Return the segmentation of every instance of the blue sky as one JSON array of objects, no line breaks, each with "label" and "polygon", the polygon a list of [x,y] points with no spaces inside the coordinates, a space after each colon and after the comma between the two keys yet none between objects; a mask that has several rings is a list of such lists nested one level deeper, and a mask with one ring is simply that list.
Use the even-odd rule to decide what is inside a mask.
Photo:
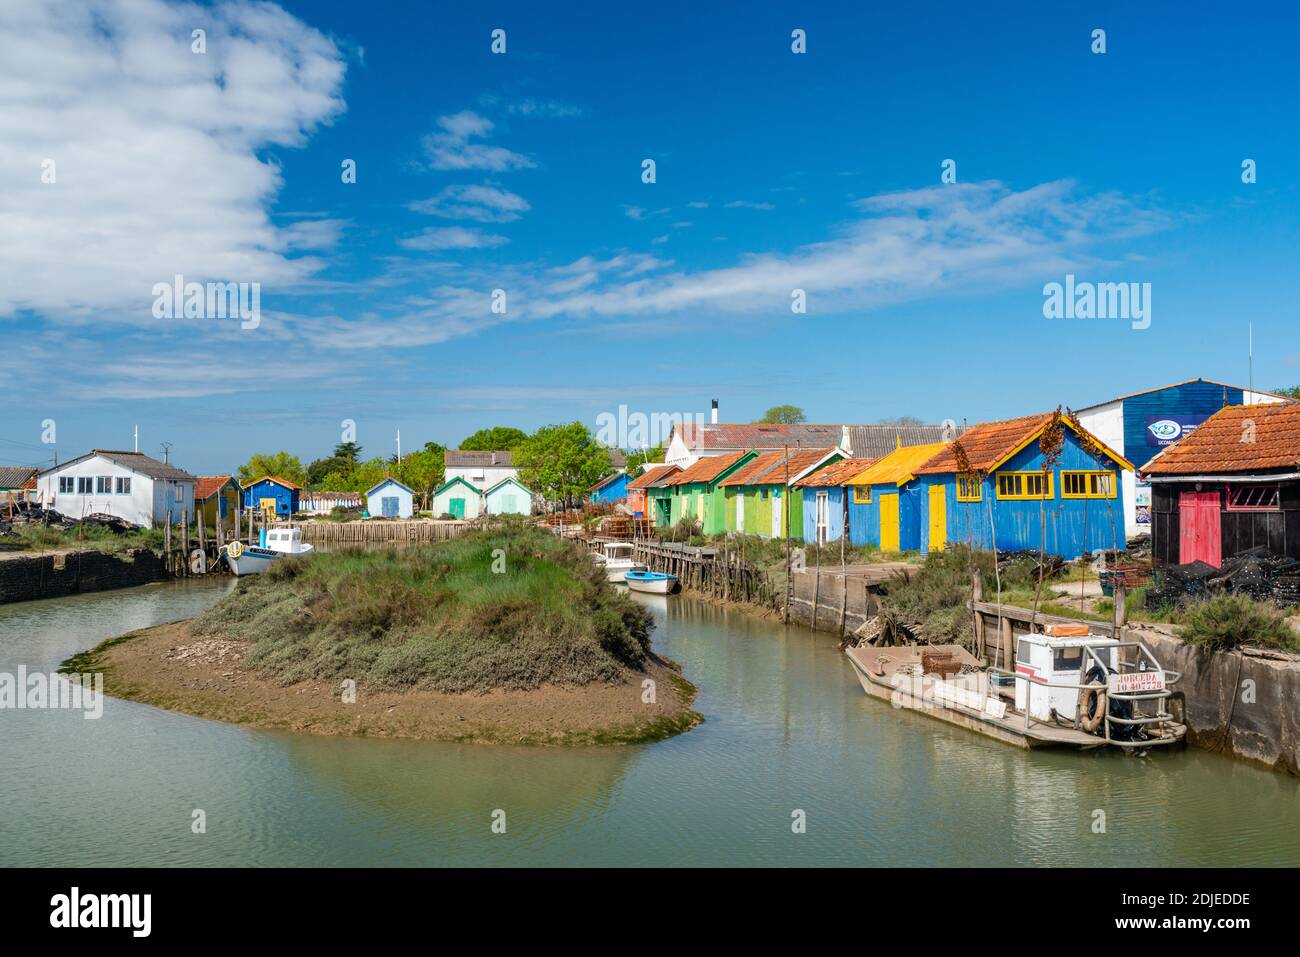
[{"label": "blue sky", "polygon": [[[433,440],[451,445],[480,427],[584,420],[594,428],[602,411],[704,412],[717,396],[724,421],[750,421],[774,403],[798,403],[814,422],[870,422],[899,415],[976,421],[1095,401],[1198,375],[1246,384],[1246,323],[1254,322],[1256,386],[1300,383],[1294,267],[1300,204],[1289,162],[1297,153],[1296,12],[1234,14],[1210,4],[900,5],[825,4],[808,14],[784,4],[672,3],[602,12],[587,5],[332,3],[85,3],[4,11],[0,22],[0,177],[14,188],[0,194],[0,334],[4,335],[0,464],[48,462],[42,422],[54,420],[60,458],[94,447],[128,447],[137,423],[144,452],[171,441],[173,460],[198,473],[232,469],[255,451],[290,450],[306,461],[328,453],[350,418],[368,455]],[[1042,287],[1069,272],[1086,281],[1151,283],[1151,322],[1044,319]],[[153,317],[153,285],[178,273],[193,281],[260,282],[261,324]],[[941,162],[956,160],[957,184],[940,184]],[[807,314],[791,313],[791,289],[805,289]],[[807,30],[807,53],[791,53],[792,29]],[[506,54],[490,52],[492,29],[506,30]],[[1241,183],[1244,158],[1257,161],[1258,183]],[[506,315],[491,313],[491,291],[506,290]],[[357,183],[341,183],[342,160],[356,160]],[[1091,53],[1093,29],[1106,30],[1106,54]],[[192,51],[191,29],[206,29],[206,52]],[[57,162],[57,182],[41,183],[43,160]],[[656,183],[641,182],[643,159],[656,161]]]}]

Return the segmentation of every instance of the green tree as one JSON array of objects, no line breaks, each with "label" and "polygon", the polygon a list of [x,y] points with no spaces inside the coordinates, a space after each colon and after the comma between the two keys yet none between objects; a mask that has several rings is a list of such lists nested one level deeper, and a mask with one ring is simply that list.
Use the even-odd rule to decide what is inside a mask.
[{"label": "green tree", "polygon": [[333,457],[339,459],[345,460],[350,466],[355,466],[361,459],[362,449],[357,443],[349,441],[336,445],[333,451]]},{"label": "green tree", "polygon": [[307,466],[307,485],[310,489],[336,491],[326,483],[327,476],[337,472],[346,474],[352,470],[355,464],[344,458],[336,455],[315,460]]},{"label": "green tree", "polygon": [[495,451],[512,451],[519,447],[528,437],[526,433],[519,429],[511,427],[494,427],[482,429],[463,440],[458,448],[462,450]]},{"label": "green tree", "polygon": [[406,455],[394,469],[394,477],[412,489],[423,508],[428,508],[433,491],[442,484],[444,473],[443,448],[432,442],[419,451]]},{"label": "green tree", "polygon": [[646,465],[662,462],[664,450],[662,444],[650,449],[625,453],[625,463],[628,475],[634,478],[642,474]]},{"label": "green tree", "polygon": [[1292,386],[1294,387],[1274,389],[1274,392],[1289,399],[1300,399],[1300,386]]},{"label": "green tree", "polygon": [[800,407],[786,404],[769,408],[760,421],[762,423],[785,424],[796,424],[806,422],[806,415]]},{"label": "green tree", "polygon": [[523,484],[551,499],[572,507],[594,483],[611,471],[612,467],[608,451],[596,442],[588,428],[581,421],[564,425],[551,425],[540,429],[514,450],[514,463],[520,470],[520,479]]},{"label": "green tree", "polygon": [[307,481],[307,474],[297,456],[293,456],[282,450],[273,454],[261,453],[254,454],[244,465],[240,466],[238,474],[239,481],[244,484],[269,475],[282,478],[299,485],[305,485]]}]

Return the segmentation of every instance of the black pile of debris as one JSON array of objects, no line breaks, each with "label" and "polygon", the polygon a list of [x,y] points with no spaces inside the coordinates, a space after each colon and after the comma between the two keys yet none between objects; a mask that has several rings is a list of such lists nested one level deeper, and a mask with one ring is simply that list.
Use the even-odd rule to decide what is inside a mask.
[{"label": "black pile of debris", "polygon": [[1026,550],[998,551],[998,573],[1005,577],[1011,572],[1019,571],[1023,577],[1036,579],[1039,574],[1039,567],[1042,566],[1042,578],[1047,579],[1059,573],[1066,563],[1059,555],[1047,554],[1035,549],[1024,549]]},{"label": "black pile of debris", "polygon": [[1256,547],[1243,552],[1225,561],[1219,569],[1202,561],[1160,568],[1156,575],[1157,585],[1146,592],[1146,609],[1153,611],[1226,594],[1243,594],[1257,601],[1270,602],[1285,607],[1300,605],[1300,561],[1275,553],[1264,547]]},{"label": "black pile of debris", "polygon": [[123,534],[135,530],[136,526],[120,517],[105,513],[93,513],[77,519],[35,502],[21,501],[0,509],[0,534],[10,534],[16,526],[37,526],[67,530],[73,530],[79,527],[93,527],[106,528],[115,534]]}]

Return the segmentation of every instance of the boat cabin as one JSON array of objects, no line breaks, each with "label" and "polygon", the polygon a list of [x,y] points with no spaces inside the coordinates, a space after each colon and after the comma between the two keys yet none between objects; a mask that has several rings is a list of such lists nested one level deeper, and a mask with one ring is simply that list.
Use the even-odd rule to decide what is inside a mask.
[{"label": "boat cabin", "polygon": [[1015,668],[1017,675],[1067,686],[1052,687],[1021,680],[1016,681],[1015,709],[1022,713],[1028,708],[1031,717],[1045,721],[1052,721],[1053,714],[1065,721],[1074,722],[1080,692],[1073,685],[1082,684],[1083,675],[1097,664],[1104,664],[1108,671],[1118,670],[1115,654],[1119,643],[1116,639],[1089,634],[1060,637],[1035,633],[1020,636],[1017,642]]}]

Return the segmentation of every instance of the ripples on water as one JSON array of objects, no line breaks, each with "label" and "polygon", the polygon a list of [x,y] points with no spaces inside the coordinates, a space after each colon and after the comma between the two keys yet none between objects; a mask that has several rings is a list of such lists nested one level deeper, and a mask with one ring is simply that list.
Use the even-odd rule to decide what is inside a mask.
[{"label": "ripples on water", "polygon": [[[832,639],[687,599],[640,596],[656,615],[656,648],[680,662],[701,691],[697,705],[707,722],[688,734],[649,746],[607,749],[527,749],[308,737],[253,731],[110,699],[99,722],[66,712],[0,711],[0,864],[440,865],[490,864],[1033,865],[1300,864],[1300,781],[1193,750],[1136,759],[1110,754],[1024,753],[865,697]],[[64,658],[118,633],[199,613],[232,586],[229,579],[165,585],[0,608],[0,671],[54,669]],[[207,834],[191,834],[191,813],[198,807],[207,812]],[[506,811],[506,835],[489,829],[495,809]],[[807,833],[791,833],[793,810],[806,812]],[[1106,834],[1091,831],[1097,809],[1106,814]]]}]

